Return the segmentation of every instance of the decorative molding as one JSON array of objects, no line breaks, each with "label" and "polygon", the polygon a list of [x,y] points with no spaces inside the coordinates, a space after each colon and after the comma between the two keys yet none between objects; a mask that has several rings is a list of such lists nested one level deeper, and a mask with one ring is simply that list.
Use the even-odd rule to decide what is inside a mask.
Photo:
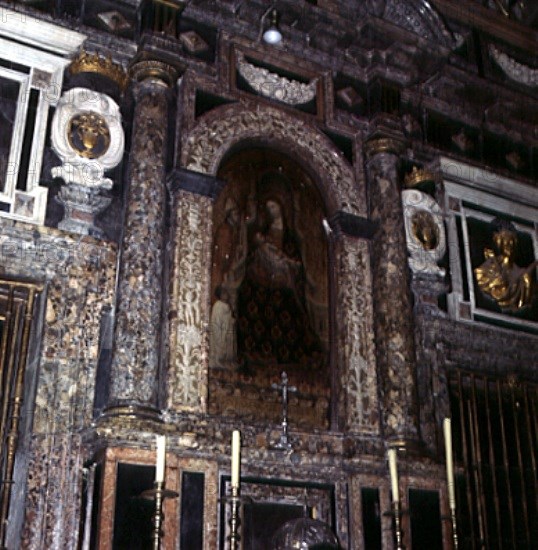
[{"label": "decorative molding", "polygon": [[227,105],[213,110],[200,118],[198,123],[184,138],[181,156],[181,167],[194,171],[209,174],[216,174],[223,157],[232,147],[243,141],[262,140],[288,149],[310,164],[314,173],[318,175],[321,191],[326,200],[329,214],[337,210],[359,215],[366,216],[366,200],[359,195],[352,168],[346,161],[340,151],[335,148],[328,138],[300,118],[293,117],[273,107],[258,106],[255,110],[249,110],[237,105]]},{"label": "decorative molding", "polygon": [[494,44],[489,44],[488,49],[492,58],[507,77],[513,81],[533,88],[538,86],[538,68],[532,68],[524,64],[517,61],[504,52],[500,51]]},{"label": "decorative molding", "polygon": [[311,101],[316,97],[318,80],[317,78],[313,79],[307,84],[301,82],[283,77],[262,67],[259,67],[245,60],[244,54],[237,52],[237,68],[239,72],[252,88],[261,95],[291,105],[302,105]]},{"label": "decorative molding", "polygon": [[2,7],[0,21],[0,35],[12,40],[26,44],[32,47],[51,52],[64,56],[69,56],[74,54],[81,46],[87,37],[83,34],[53,24],[42,20],[37,19],[26,14],[18,12]]}]

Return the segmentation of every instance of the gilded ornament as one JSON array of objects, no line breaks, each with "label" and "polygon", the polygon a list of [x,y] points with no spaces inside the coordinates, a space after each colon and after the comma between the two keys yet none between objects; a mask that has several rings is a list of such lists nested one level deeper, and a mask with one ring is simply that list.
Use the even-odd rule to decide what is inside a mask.
[{"label": "gilded ornament", "polygon": [[402,141],[396,139],[390,138],[374,138],[365,143],[364,150],[368,158],[382,153],[400,154],[403,151],[404,145]]},{"label": "gilded ornament", "polygon": [[422,168],[418,168],[417,166],[413,166],[412,171],[405,175],[404,180],[405,187],[410,188],[416,187],[420,185],[425,183],[429,183],[434,181],[434,177],[432,173],[427,170]]},{"label": "gilded ornament", "polygon": [[493,235],[493,241],[498,254],[491,248],[484,248],[485,261],[478,267],[474,269],[477,285],[482,293],[496,302],[501,309],[506,312],[517,312],[531,305],[535,294],[535,276],[534,271],[538,265],[536,260],[525,268],[519,267],[514,261],[518,243],[517,232],[513,225],[503,220],[498,220],[495,224],[497,228]]},{"label": "gilded ornament", "polygon": [[423,210],[419,211],[416,211],[412,217],[411,222],[413,234],[425,250],[433,250],[438,246],[439,240],[439,230],[431,214]]},{"label": "gilded ornament", "polygon": [[84,73],[95,73],[100,74],[115,82],[119,86],[121,90],[125,89],[129,83],[129,79],[124,69],[120,64],[116,63],[109,57],[103,57],[96,53],[92,54],[82,50],[77,58],[71,64],[69,68],[70,73],[74,75]]},{"label": "gilded ornament", "polygon": [[110,145],[110,133],[108,125],[104,117],[96,113],[82,113],[71,118],[68,128],[68,139],[71,146],[82,156],[86,158],[93,159],[98,158],[105,154]]}]

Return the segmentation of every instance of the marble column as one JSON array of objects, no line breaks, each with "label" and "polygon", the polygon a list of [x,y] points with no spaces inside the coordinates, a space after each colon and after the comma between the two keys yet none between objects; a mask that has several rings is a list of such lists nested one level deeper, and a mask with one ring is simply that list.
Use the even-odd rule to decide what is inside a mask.
[{"label": "marble column", "polygon": [[161,340],[165,235],[165,214],[167,197],[165,168],[170,110],[171,89],[177,77],[173,68],[161,62],[150,60],[136,63],[129,71],[134,82],[134,96],[135,102],[127,195],[117,301],[114,355],[111,368],[109,403],[106,413],[159,419],[158,403],[159,367]]},{"label": "marble column", "polygon": [[370,218],[378,226],[372,245],[372,262],[375,314],[374,321],[376,341],[376,348],[384,434],[387,439],[402,445],[419,443],[419,431],[413,313],[408,271],[406,242],[398,173],[399,155],[405,146],[397,133],[389,136],[377,133],[365,145],[370,203]]}]

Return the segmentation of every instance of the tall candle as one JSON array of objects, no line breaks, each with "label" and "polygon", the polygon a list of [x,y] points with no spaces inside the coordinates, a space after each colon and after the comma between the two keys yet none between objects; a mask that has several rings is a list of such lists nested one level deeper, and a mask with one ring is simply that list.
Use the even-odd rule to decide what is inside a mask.
[{"label": "tall candle", "polygon": [[231,484],[232,488],[239,488],[240,470],[240,450],[241,446],[240,437],[240,433],[238,430],[234,430],[232,436],[232,456],[231,479]]},{"label": "tall candle", "polygon": [[158,483],[164,481],[165,461],[166,447],[166,437],[162,435],[157,435],[156,438],[157,453],[156,464],[156,470],[155,481]]},{"label": "tall candle", "polygon": [[443,424],[444,437],[445,443],[446,465],[447,478],[448,500],[450,509],[454,510],[456,506],[455,493],[454,472],[452,448],[451,419],[449,418],[445,418]]},{"label": "tall candle", "polygon": [[391,485],[392,497],[392,502],[399,502],[399,492],[398,477],[397,468],[396,449],[389,449],[388,452],[389,469]]}]

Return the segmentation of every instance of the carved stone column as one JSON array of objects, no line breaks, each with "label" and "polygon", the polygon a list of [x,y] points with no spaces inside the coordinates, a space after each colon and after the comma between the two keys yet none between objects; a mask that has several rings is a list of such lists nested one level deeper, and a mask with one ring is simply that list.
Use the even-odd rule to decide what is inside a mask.
[{"label": "carved stone column", "polygon": [[410,293],[404,220],[398,177],[399,154],[403,149],[403,142],[397,132],[393,137],[375,136],[367,142],[365,148],[367,163],[371,220],[377,224],[377,231],[372,243],[372,262],[374,285],[375,325],[377,359],[381,393],[383,427],[386,438],[404,442],[417,442],[419,438],[418,412],[412,300]]},{"label": "carved stone column", "polygon": [[112,365],[108,415],[119,414],[135,415],[141,417],[158,418],[158,394],[159,362],[161,346],[161,332],[165,231],[166,181],[165,166],[170,95],[176,76],[173,68],[161,62],[151,60],[138,62],[131,69],[131,76],[135,82],[134,87],[135,104],[130,161],[130,179],[127,194],[122,250],[121,270],[119,275],[114,354]]}]

